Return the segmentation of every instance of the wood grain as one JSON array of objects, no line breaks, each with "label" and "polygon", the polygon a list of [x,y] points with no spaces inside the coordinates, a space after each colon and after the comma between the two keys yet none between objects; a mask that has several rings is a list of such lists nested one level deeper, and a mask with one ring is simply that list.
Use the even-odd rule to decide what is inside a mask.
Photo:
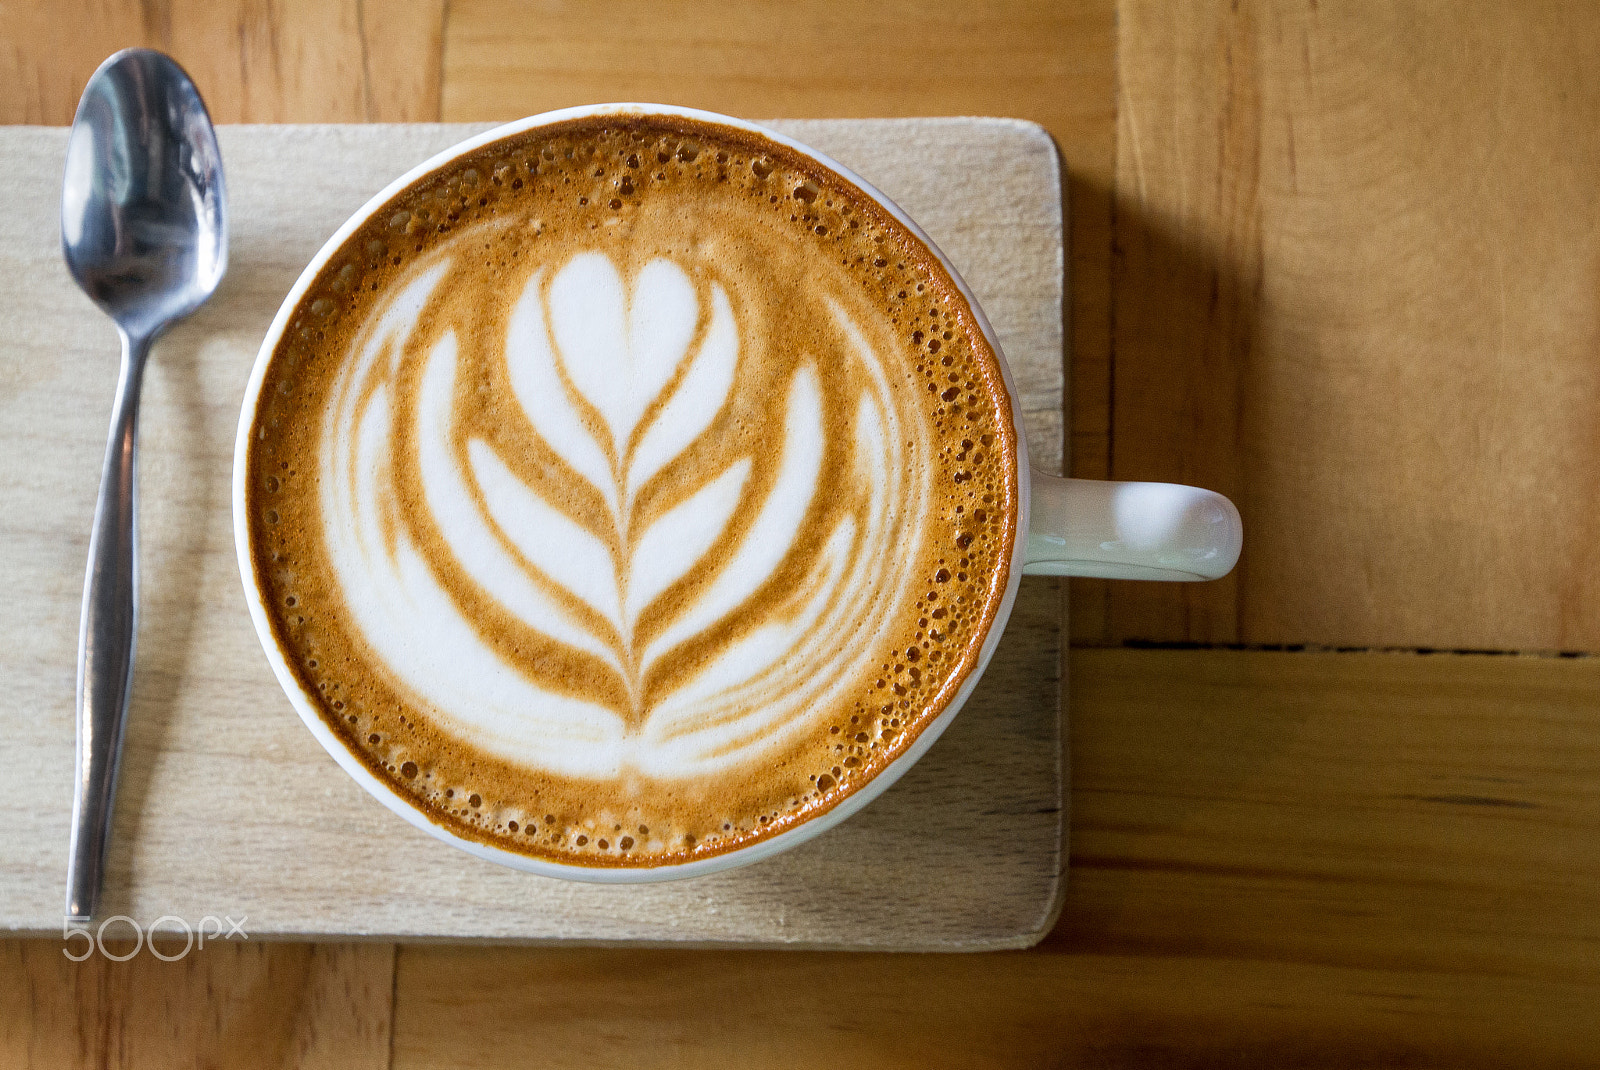
[{"label": "wood grain", "polygon": [[[1600,937],[1600,792],[1591,773],[1600,763],[1599,658],[1081,649],[1072,655],[1075,868],[1060,926],[1031,953],[943,956],[402,947],[395,969],[393,1066],[792,1066],[798,1061],[895,1067],[1192,1066],[1584,1067],[1600,1047],[1600,966],[1592,952]],[[150,1008],[196,990],[180,966],[142,972],[120,1015],[145,1015],[138,1027],[67,1009],[53,940],[5,944],[0,1006],[40,1008],[0,1017],[0,1063],[75,1066],[41,1057],[115,1026],[146,1045],[165,1030],[205,1047],[230,1017],[198,1006],[159,1020]],[[281,1042],[288,1013],[273,1008],[248,1035],[262,1049]],[[260,981],[253,959],[212,980],[218,992],[239,992]]]},{"label": "wood grain", "polygon": [[[232,269],[217,297],[158,343],[146,382],[141,437],[141,635],[104,906],[146,922],[162,915],[248,914],[257,935],[433,937],[959,949],[1027,945],[1047,932],[1060,899],[1063,827],[1059,671],[1062,628],[1056,581],[1027,580],[993,663],[951,732],[878,802],[831,834],[766,863],[694,882],[620,888],[536,878],[472,858],[415,830],[369,797],[319,749],[272,678],[245,610],[230,525],[230,471],[238,411],[257,347],[285,292],[328,235],[390,178],[481,128],[451,125],[224,127],[218,136],[230,170]],[[70,812],[74,651],[85,547],[115,368],[113,330],[68,279],[56,245],[57,184],[65,130],[0,130],[0,201],[0,276],[17,280],[0,300],[0,334],[10,346],[0,391],[0,454],[31,459],[0,471],[0,568],[11,594],[0,622],[0,665],[11,701],[0,709],[10,774],[0,786],[0,927],[57,932]],[[998,120],[811,121],[782,126],[876,181],[928,227],[977,291],[1011,357],[1031,451],[1048,465],[1061,463],[1061,221],[1056,150],[1036,125]],[[989,185],[963,186],[960,176],[985,167]]]},{"label": "wood grain", "polygon": [[[231,940],[183,953],[184,940],[165,941],[155,949],[171,963],[132,942],[131,930],[119,922],[107,930],[109,952],[128,961],[114,962],[97,953],[77,964],[65,958],[60,941],[0,941],[0,1064],[11,1070],[143,1070],[205,1070],[223,1066],[243,1070],[378,1070],[389,1066],[394,948],[390,945],[275,945]],[[64,946],[76,956],[84,953],[81,937]],[[129,938],[119,943],[110,939],[117,932]]]},{"label": "wood grain", "polygon": [[[443,116],[451,121],[502,120],[559,107],[610,100],[641,100],[683,104],[753,118],[777,116],[850,117],[989,115],[1027,119],[1043,124],[1061,148],[1070,209],[1071,472],[1082,477],[1106,477],[1110,470],[1110,273],[1115,29],[1112,0],[1008,0],[987,4],[810,0],[771,0],[710,6],[693,0],[616,0],[605,5],[602,21],[590,4],[561,0],[532,5],[522,0],[453,0],[446,34]],[[1074,580],[1071,625],[1074,639],[1107,640],[1106,581]]]},{"label": "wood grain", "polygon": [[1600,659],[1080,649],[1072,655],[1074,871],[1060,925],[1047,943],[1027,954],[903,958],[834,954],[604,952],[402,947],[396,969],[395,1068],[520,1065],[533,1052],[544,1066],[873,1067],[1201,1066],[1574,1067],[1591,1065],[1599,1043],[1600,855],[1599,719]]},{"label": "wood grain", "polygon": [[90,73],[110,54],[124,47],[157,47],[176,58],[196,81],[214,122],[437,121],[444,0],[145,0],[139,3],[85,0],[0,5],[0,123],[68,124]]},{"label": "wood grain", "polygon": [[1588,849],[1600,834],[1600,727],[1593,696],[1600,692],[1600,658],[1116,650],[1073,655],[1074,885],[1054,942],[1087,950],[1141,949],[1199,956],[1222,954],[1351,967],[1477,972],[1572,984],[1600,984],[1600,855]]},{"label": "wood grain", "polygon": [[401,948],[396,1005],[394,1070],[511,1067],[778,1070],[801,1066],[938,1069],[1071,1067],[1137,1070],[1226,1067],[1506,1068],[1591,1068],[1600,1033],[1594,1025],[1595,988],[1490,975],[1354,969],[1317,964],[1187,956],[1080,954],[1048,951],[920,958],[804,953],[699,953]]},{"label": "wood grain", "polygon": [[1182,5],[1126,0],[1120,6],[1116,230],[1114,467],[1118,477],[1194,480],[1234,495],[1244,512],[1246,543],[1240,570],[1215,585],[1118,585],[1110,613],[1114,638],[1530,649],[1593,649],[1600,644],[1600,436],[1600,271],[1595,220],[1600,217],[1600,86],[1591,63],[1600,10],[1588,4],[1487,5],[1465,19],[1434,3],[1327,5],[1281,0]]}]

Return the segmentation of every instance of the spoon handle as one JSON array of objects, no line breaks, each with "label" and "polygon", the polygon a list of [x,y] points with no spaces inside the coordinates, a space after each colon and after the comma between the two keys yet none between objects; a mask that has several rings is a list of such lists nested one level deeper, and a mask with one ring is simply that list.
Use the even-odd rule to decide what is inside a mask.
[{"label": "spoon handle", "polygon": [[91,537],[80,628],[78,660],[76,774],[65,913],[68,919],[85,922],[94,914],[102,879],[126,712],[131,689],[137,616],[137,416],[142,376],[150,339],[124,333],[121,367]]}]

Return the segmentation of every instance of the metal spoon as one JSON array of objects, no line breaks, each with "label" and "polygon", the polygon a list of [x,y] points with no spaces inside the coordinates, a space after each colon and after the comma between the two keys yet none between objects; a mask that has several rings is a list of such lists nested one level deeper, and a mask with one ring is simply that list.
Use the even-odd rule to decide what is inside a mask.
[{"label": "metal spoon", "polygon": [[61,208],[62,245],[67,265],[79,286],[116,322],[122,343],[121,367],[91,538],[79,638],[76,777],[65,915],[84,922],[93,915],[101,883],[122,734],[131,685],[137,613],[137,412],[143,368],[152,342],[167,325],[191,313],[213,293],[227,268],[226,196],[221,159],[210,118],[192,81],[172,59],[153,50],[129,49],[113,55],[92,75],[78,107],[68,147]]}]

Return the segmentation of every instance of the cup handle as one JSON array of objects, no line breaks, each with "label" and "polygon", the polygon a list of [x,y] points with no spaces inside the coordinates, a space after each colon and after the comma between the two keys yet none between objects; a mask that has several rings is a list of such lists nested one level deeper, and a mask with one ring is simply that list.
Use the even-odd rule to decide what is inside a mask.
[{"label": "cup handle", "polygon": [[1218,579],[1233,569],[1242,547],[1242,523],[1236,506],[1222,494],[1185,485],[1148,482],[1125,482],[1060,478],[1036,471],[1031,472],[1030,526],[1023,573],[1122,579],[1189,581]]}]

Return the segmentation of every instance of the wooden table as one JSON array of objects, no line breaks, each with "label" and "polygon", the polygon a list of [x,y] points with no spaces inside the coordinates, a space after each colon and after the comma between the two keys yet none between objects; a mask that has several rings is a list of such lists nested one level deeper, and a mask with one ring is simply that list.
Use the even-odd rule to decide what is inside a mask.
[{"label": "wooden table", "polygon": [[222,943],[170,965],[150,957],[69,964],[55,941],[0,943],[0,1066],[237,1066],[1591,1066],[1600,1061],[1600,659],[1600,276],[1600,10],[1591,5],[1105,0],[928,4],[618,0],[597,8],[565,0],[33,2],[0,6],[0,122],[65,123],[95,63],[121,45],[169,50],[194,74],[218,121],[489,120],[599,99],[667,100],[748,115],[1007,114],[1044,122],[1064,149],[1071,197],[1072,468],[1080,475],[1193,481],[1231,493],[1246,515],[1246,554],[1233,578],[1206,586],[1077,583],[1072,591],[1072,881],[1059,927],[1037,950],[976,957]]}]

